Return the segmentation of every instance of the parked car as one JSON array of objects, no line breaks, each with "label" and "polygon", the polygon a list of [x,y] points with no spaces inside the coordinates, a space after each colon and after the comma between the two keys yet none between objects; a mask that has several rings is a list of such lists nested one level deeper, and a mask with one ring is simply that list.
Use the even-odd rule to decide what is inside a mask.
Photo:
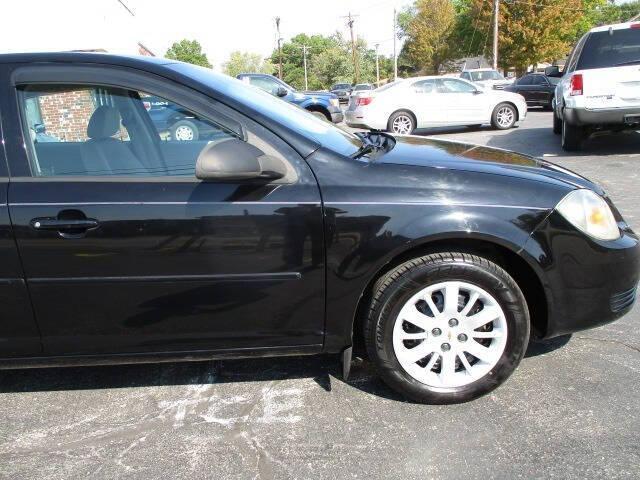
[{"label": "parked car", "polygon": [[464,79],[472,82],[486,89],[492,89],[501,90],[512,84],[513,80],[511,79],[507,79],[496,70],[487,68],[480,68],[478,69],[469,69],[461,72],[460,77]]},{"label": "parked car", "polygon": [[151,120],[159,133],[168,135],[171,140],[180,141],[189,141],[201,139],[209,139],[213,137],[218,133],[217,129],[213,129],[209,124],[195,117],[187,110],[180,106],[157,97],[153,96],[145,96],[142,100]]},{"label": "parked car", "polygon": [[399,134],[410,134],[417,128],[468,125],[481,125],[487,123],[498,129],[509,129],[526,117],[527,107],[523,97],[515,93],[493,90],[484,90],[470,82],[455,77],[419,77],[393,82],[370,92],[352,97],[345,115],[348,126],[381,130],[385,130]]},{"label": "parked car", "polygon": [[338,96],[330,92],[312,91],[299,92],[278,78],[271,75],[253,74],[241,74],[237,76],[238,79],[257,87],[273,95],[302,108],[310,112],[318,117],[335,123],[339,123],[343,121],[343,114],[340,108]]},{"label": "parked car", "polygon": [[524,97],[528,106],[541,106],[548,109],[552,109],[552,102],[555,91],[555,88],[560,79],[553,77],[549,77],[540,73],[528,73],[514,82],[513,84],[504,88],[504,90],[520,94]]},{"label": "parked car", "polygon": [[593,28],[577,42],[565,65],[565,70],[561,73],[557,67],[548,67],[545,73],[549,76],[562,78],[556,88],[553,103],[554,112],[553,121],[553,132],[561,135],[563,149],[571,151],[580,149],[584,139],[594,131],[604,130],[640,129],[640,23],[636,22],[624,23]]},{"label": "parked car", "polygon": [[372,84],[365,83],[363,84],[356,84],[353,88],[351,95],[352,95],[356,94],[360,92],[364,92],[372,90],[375,88]]},{"label": "parked car", "polygon": [[[162,59],[71,52],[0,55],[3,159],[0,165],[0,228],[2,321],[0,325],[0,364],[3,368],[119,362],[146,362],[277,355],[340,354],[346,379],[354,346],[363,345],[383,380],[414,402],[460,403],[491,391],[507,379],[523,357],[530,337],[547,338],[607,323],[628,312],[634,301],[640,266],[638,239],[600,186],[551,163],[506,151],[421,137],[406,137],[377,132],[352,134],[238,80],[193,65]],[[180,106],[218,131],[217,140],[166,141],[160,136],[142,102],[147,94]],[[76,141],[37,143],[28,132],[32,115],[24,108],[28,101],[46,111],[46,129]],[[74,123],[61,113],[74,110]]]},{"label": "parked car", "polygon": [[331,93],[335,94],[339,99],[340,103],[348,103],[353,87],[350,83],[339,83],[333,85],[330,89]]}]

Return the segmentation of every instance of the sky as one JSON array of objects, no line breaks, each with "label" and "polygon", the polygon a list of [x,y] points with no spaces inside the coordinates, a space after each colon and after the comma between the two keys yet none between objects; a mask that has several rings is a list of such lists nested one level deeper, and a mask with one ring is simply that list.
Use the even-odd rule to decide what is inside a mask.
[{"label": "sky", "polygon": [[[135,43],[141,42],[158,56],[162,56],[173,42],[185,38],[199,40],[213,67],[218,69],[234,50],[253,52],[267,57],[276,46],[275,16],[281,17],[281,35],[285,40],[299,33],[329,35],[337,30],[348,36],[349,32],[344,16],[350,13],[354,16],[354,32],[372,45],[379,42],[380,54],[389,55],[393,52],[393,9],[412,4],[411,0],[244,0],[25,0],[21,1],[5,0],[2,6],[2,23],[0,27],[0,52],[37,51],[50,51],[104,48],[114,53],[135,53]],[[123,4],[134,14],[128,13]]]}]

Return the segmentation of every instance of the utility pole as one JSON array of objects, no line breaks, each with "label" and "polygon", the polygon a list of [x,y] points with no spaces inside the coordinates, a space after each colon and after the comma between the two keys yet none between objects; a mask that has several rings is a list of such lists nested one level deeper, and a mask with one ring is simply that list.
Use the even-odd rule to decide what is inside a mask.
[{"label": "utility pole", "polygon": [[282,56],[281,43],[282,39],[280,33],[280,17],[276,17],[275,19],[277,34],[278,49],[279,55],[279,64],[278,75],[281,80],[283,75],[282,68]]},{"label": "utility pole", "polygon": [[307,47],[308,46],[304,45],[302,46],[303,50],[303,54],[304,74],[305,90],[308,90],[308,86],[307,67]]},{"label": "utility pole", "polygon": [[350,32],[352,48],[352,53],[354,68],[354,83],[359,83],[359,66],[357,60],[357,56],[356,43],[354,33],[353,25],[357,16],[352,16],[350,12],[346,18],[348,18],[347,24],[350,28]]},{"label": "utility pole", "polygon": [[397,35],[397,17],[396,10],[394,7],[393,12],[393,54],[394,60],[393,58],[394,66],[394,81],[397,80],[398,76],[397,53],[396,49]]},{"label": "utility pole", "polygon": [[379,43],[377,43],[375,44],[376,56],[376,87],[378,87],[380,82],[379,63],[379,52],[378,54],[379,47]]},{"label": "utility pole", "polygon": [[493,69],[497,71],[498,65],[498,43],[499,21],[499,0],[494,0],[493,22],[494,26],[493,33]]}]

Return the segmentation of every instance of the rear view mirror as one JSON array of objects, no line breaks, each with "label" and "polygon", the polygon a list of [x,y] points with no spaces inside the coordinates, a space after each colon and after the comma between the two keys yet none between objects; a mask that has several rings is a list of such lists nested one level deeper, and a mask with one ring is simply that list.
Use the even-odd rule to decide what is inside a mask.
[{"label": "rear view mirror", "polygon": [[239,139],[230,139],[208,144],[200,153],[197,160],[195,173],[197,178],[203,180],[232,181],[239,181],[255,179],[276,180],[284,177],[287,172],[286,167],[280,159],[266,155],[259,149]]},{"label": "rear view mirror", "polygon": [[555,65],[547,67],[546,67],[544,72],[546,76],[558,78],[563,76],[563,72],[561,72],[559,66]]},{"label": "rear view mirror", "polygon": [[277,88],[276,95],[279,97],[284,97],[289,93],[287,89],[281,86]]}]

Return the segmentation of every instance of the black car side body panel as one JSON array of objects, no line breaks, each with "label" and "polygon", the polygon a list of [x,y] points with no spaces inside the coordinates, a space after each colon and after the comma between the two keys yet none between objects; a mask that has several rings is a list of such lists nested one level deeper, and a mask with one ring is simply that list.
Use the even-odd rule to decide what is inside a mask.
[{"label": "black car side body panel", "polygon": [[[322,148],[308,159],[320,182],[324,200],[327,246],[327,321],[325,350],[338,351],[350,343],[353,324],[360,299],[370,285],[390,263],[411,251],[424,251],[441,240],[480,241],[493,243],[521,256],[540,275],[542,271],[535,258],[522,251],[530,235],[544,220],[569,189],[566,184],[541,183],[537,185],[527,179],[507,178],[497,173],[481,173],[443,167],[437,149],[432,150],[426,141],[422,153],[432,166],[392,164],[394,151],[377,162],[357,161],[341,158]],[[389,182],[389,178],[402,178],[402,187],[395,182]],[[494,169],[502,168],[496,163],[488,166]]]},{"label": "black car side body panel", "polygon": [[[40,334],[35,321],[12,229],[8,205],[8,196],[9,180],[4,145],[5,133],[3,129],[4,118],[2,114],[5,109],[0,101],[0,260],[0,357],[23,356],[33,356],[41,353]],[[6,70],[0,64],[0,82],[5,76]]]}]

